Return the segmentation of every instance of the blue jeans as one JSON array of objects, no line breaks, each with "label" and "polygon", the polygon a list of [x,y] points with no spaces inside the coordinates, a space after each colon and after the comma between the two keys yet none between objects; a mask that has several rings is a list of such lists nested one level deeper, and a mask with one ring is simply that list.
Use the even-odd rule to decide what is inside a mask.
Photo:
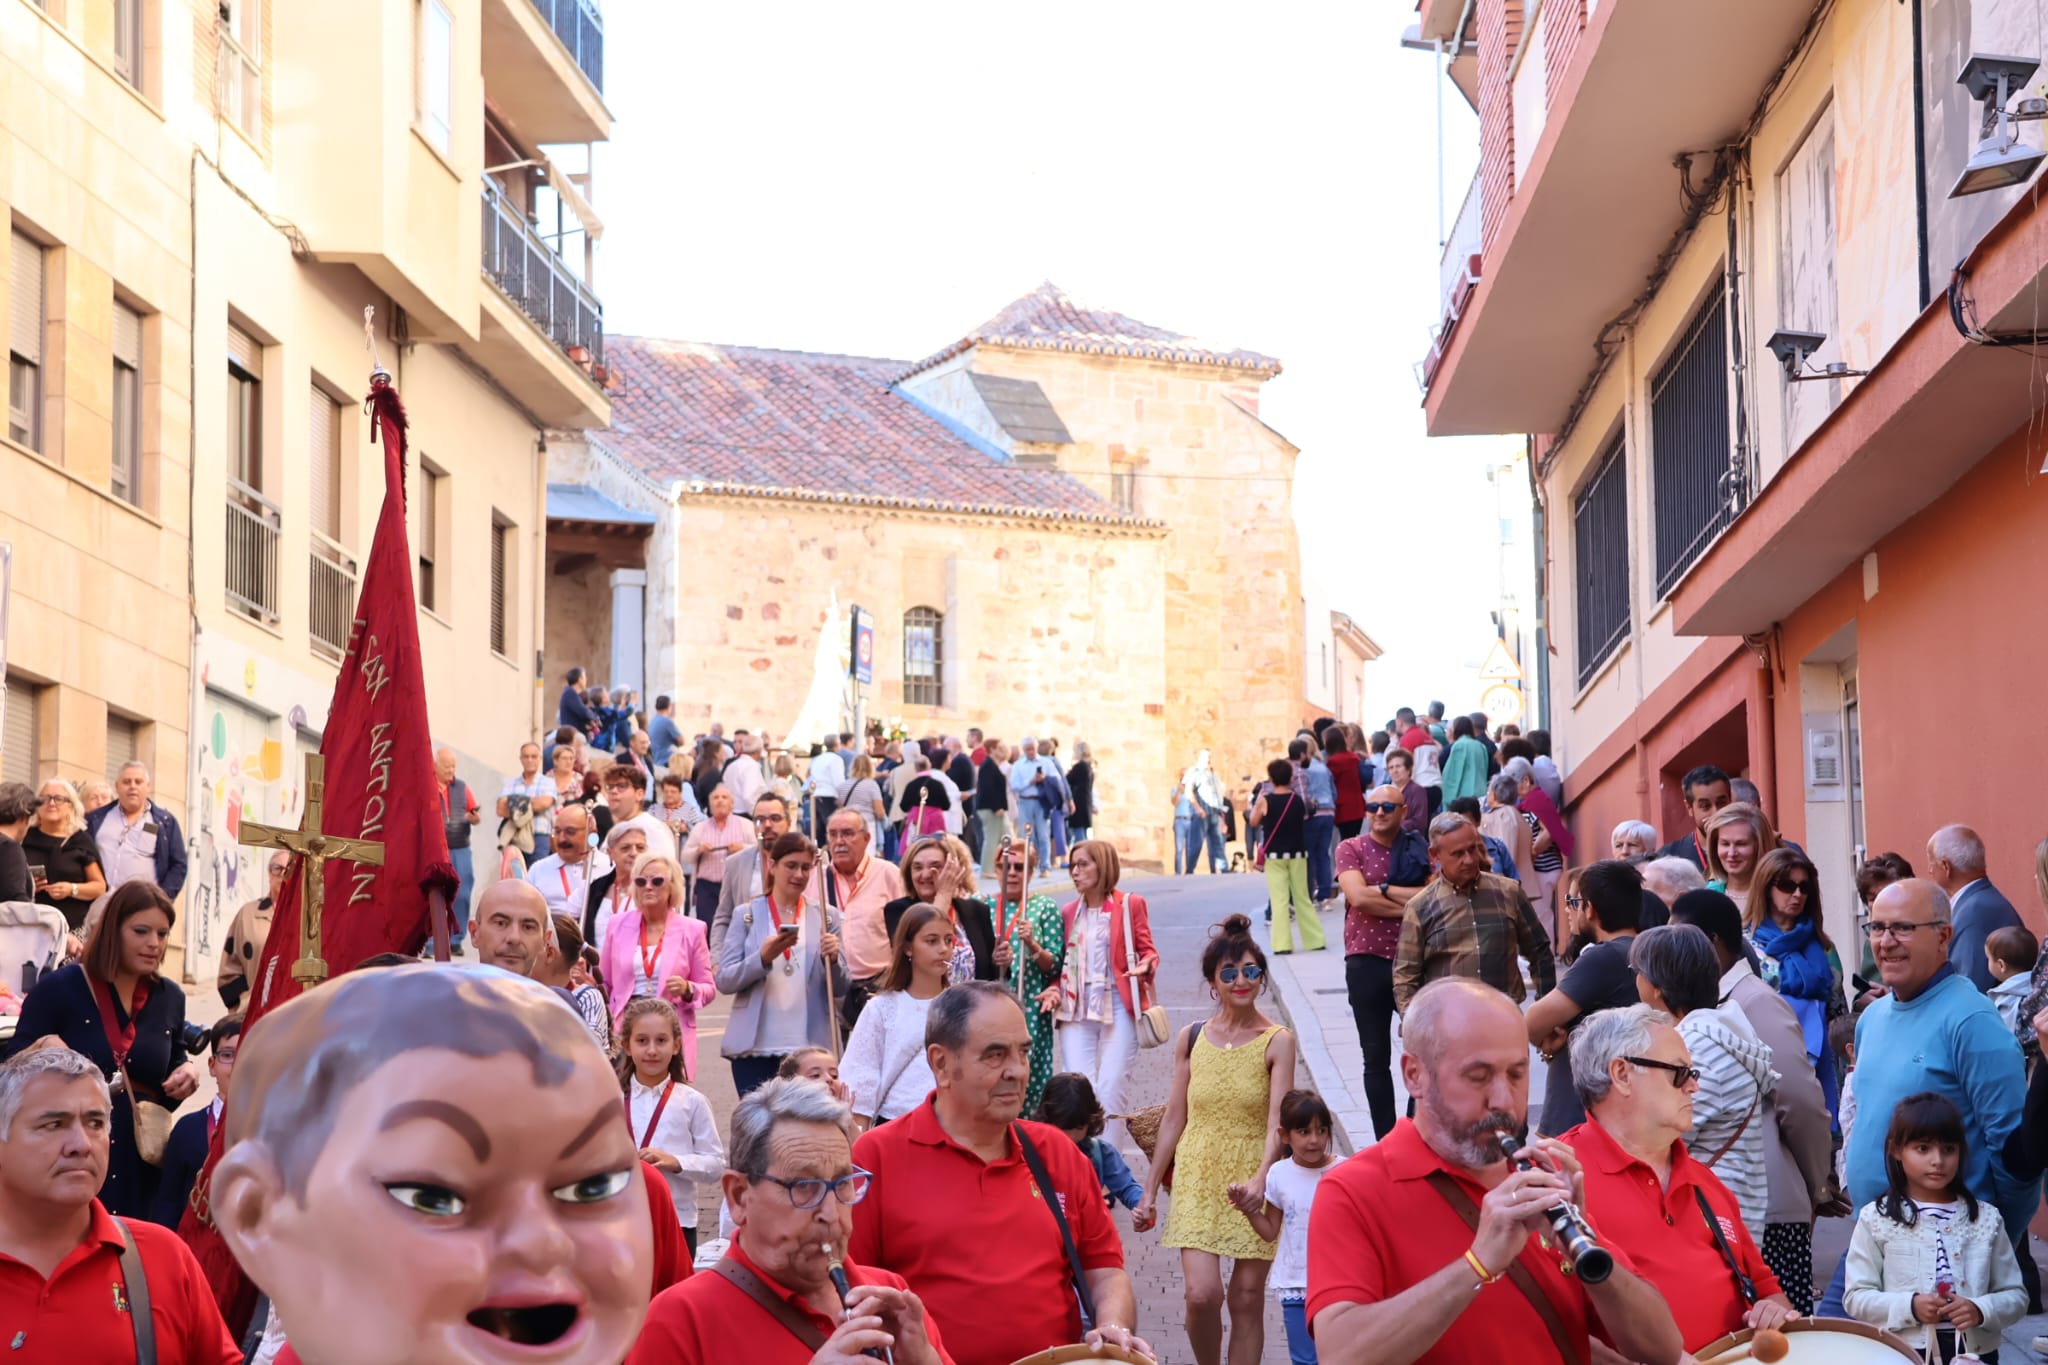
[{"label": "blue jeans", "polygon": [[469,847],[450,848],[451,860],[458,878],[458,887],[450,905],[451,944],[459,945],[464,941],[471,910],[471,897],[474,886],[472,851]]},{"label": "blue jeans", "polygon": [[1315,1342],[1309,1330],[1304,1301],[1284,1301],[1282,1305],[1283,1320],[1291,1365],[1317,1365],[1318,1358]]},{"label": "blue jeans", "polygon": [[1028,831],[1029,839],[1035,850],[1036,868],[1041,872],[1049,867],[1051,858],[1051,833],[1049,819],[1042,802],[1034,798],[1020,797],[1017,803],[1017,816],[1020,838]]},{"label": "blue jeans", "polygon": [[1192,873],[1198,860],[1201,844],[1200,817],[1177,815],[1175,819],[1175,875]]},{"label": "blue jeans", "polygon": [[[1221,812],[1216,812],[1206,816],[1205,829],[1209,868],[1211,874],[1220,873],[1227,864],[1223,834],[1223,822]],[[1194,870],[1191,864],[1189,871]]]},{"label": "blue jeans", "polygon": [[547,833],[536,832],[533,836],[533,852],[525,861],[530,868],[532,863],[551,855],[552,851],[551,836]]},{"label": "blue jeans", "polygon": [[1334,895],[1334,847],[1335,819],[1333,811],[1308,816],[1306,821],[1305,836],[1308,856],[1309,894],[1317,902],[1328,900]]}]

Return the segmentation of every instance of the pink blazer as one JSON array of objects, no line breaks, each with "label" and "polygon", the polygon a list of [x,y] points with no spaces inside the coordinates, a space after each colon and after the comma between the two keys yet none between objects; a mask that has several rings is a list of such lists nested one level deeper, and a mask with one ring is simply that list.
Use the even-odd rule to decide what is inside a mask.
[{"label": "pink blazer", "polygon": [[[1123,922],[1123,906],[1128,904],[1138,966],[1138,975],[1149,976],[1156,970],[1158,956],[1149,924],[1149,914],[1144,897],[1119,891],[1111,894],[1105,906],[1109,919],[1109,965],[1125,1010],[1135,1018],[1137,1012],[1133,999],[1133,985],[1127,962]],[[1062,907],[1063,931],[1068,942],[1072,940],[1074,922],[1081,902],[1078,898]]]},{"label": "pink blazer", "polygon": [[[671,975],[681,976],[693,983],[693,1000],[686,1002],[673,995],[664,996],[678,1011],[682,1027],[681,1049],[686,1075],[696,1077],[697,1011],[709,1005],[716,995],[706,927],[685,908],[672,909],[650,974],[658,983]],[[627,1004],[631,1000],[642,925],[641,911],[633,906],[609,920],[600,962],[616,1030]]]}]

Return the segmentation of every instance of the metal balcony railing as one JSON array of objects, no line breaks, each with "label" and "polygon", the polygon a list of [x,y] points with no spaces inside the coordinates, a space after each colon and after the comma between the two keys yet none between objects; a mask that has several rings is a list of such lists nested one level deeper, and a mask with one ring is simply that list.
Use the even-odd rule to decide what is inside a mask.
[{"label": "metal balcony railing", "polygon": [[358,564],[342,547],[316,530],[311,536],[309,559],[309,631],[314,651],[337,661],[343,658],[350,638],[358,576]]},{"label": "metal balcony railing", "polygon": [[281,521],[280,509],[255,489],[230,478],[226,498],[226,552],[225,587],[230,606],[253,619],[272,625],[279,621],[279,584],[278,557]]},{"label": "metal balcony railing", "polygon": [[587,370],[604,363],[602,308],[597,297],[491,183],[484,186],[483,221],[483,270],[560,349]]},{"label": "metal balcony railing", "polygon": [[1440,291],[1441,317],[1448,320],[1461,310],[1463,299],[1480,276],[1478,258],[1481,253],[1481,227],[1479,181],[1476,173],[1465,195],[1443,250],[1440,263]]},{"label": "metal balcony railing", "polygon": [[543,17],[599,94],[603,92],[603,20],[597,5],[590,0],[532,0],[534,7]]}]

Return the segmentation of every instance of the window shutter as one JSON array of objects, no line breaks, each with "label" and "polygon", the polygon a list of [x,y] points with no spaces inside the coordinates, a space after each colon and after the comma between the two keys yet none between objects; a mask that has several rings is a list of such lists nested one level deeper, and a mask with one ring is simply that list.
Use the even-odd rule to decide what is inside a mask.
[{"label": "window shutter", "polygon": [[313,386],[310,396],[309,466],[311,487],[311,523],[314,529],[334,540],[339,540],[340,480],[339,440],[340,406],[321,388]]},{"label": "window shutter", "polygon": [[125,765],[136,760],[138,756],[139,725],[136,721],[109,713],[107,725],[106,766],[105,771],[107,781],[112,784],[117,782],[120,772]]},{"label": "window shutter", "polygon": [[491,646],[499,655],[507,654],[507,632],[506,587],[509,528],[501,524],[494,524],[493,528],[490,570],[490,612]]},{"label": "window shutter", "polygon": [[44,325],[44,248],[20,232],[14,232],[12,236],[10,296],[10,347],[13,352],[32,362],[40,364]]},{"label": "window shutter", "polygon": [[114,305],[113,322],[113,357],[119,363],[137,370],[141,369],[141,318],[135,311],[117,301]]},{"label": "window shutter", "polygon": [[21,682],[13,682],[4,685],[4,739],[0,739],[0,780],[36,785],[39,759],[37,688]]},{"label": "window shutter", "polygon": [[254,338],[234,325],[228,324],[228,354],[230,361],[256,379],[261,379],[261,346]]}]

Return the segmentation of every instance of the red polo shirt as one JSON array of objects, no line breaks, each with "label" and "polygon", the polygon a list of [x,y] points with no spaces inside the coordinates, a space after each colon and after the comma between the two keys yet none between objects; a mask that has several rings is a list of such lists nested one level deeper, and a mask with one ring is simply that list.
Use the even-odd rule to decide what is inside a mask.
[{"label": "red polo shirt", "polygon": [[[1076,1343],[1083,1333],[1058,1226],[1011,1135],[1006,1156],[989,1164],[944,1133],[930,1099],[907,1115],[862,1134],[854,1146],[853,1162],[876,1176],[867,1198],[855,1208],[850,1258],[901,1273],[937,1320],[953,1333],[959,1365],[1005,1365],[1052,1346]],[[1059,1130],[1032,1121],[1022,1124],[1047,1167],[1086,1269],[1124,1266],[1122,1245],[1088,1158]]]},{"label": "red polo shirt", "polygon": [[1690,1157],[1682,1142],[1674,1142],[1670,1181],[1662,1187],[1650,1167],[1624,1150],[1597,1121],[1589,1120],[1562,1135],[1585,1167],[1585,1213],[1609,1249],[1625,1249],[1637,1274],[1658,1288],[1669,1304],[1690,1352],[1743,1325],[1746,1308],[1732,1273],[1717,1247],[1693,1191],[1704,1193],[1730,1248],[1762,1298],[1781,1292],[1781,1286],[1763,1260],[1742,1221],[1736,1199],[1707,1167]]},{"label": "red polo shirt", "polygon": [[[1475,1235],[1427,1178],[1433,1171],[1447,1171],[1477,1205],[1487,1193],[1464,1169],[1447,1163],[1426,1144],[1410,1120],[1402,1119],[1381,1143],[1339,1164],[1321,1183],[1309,1229],[1307,1314],[1311,1323],[1322,1310],[1342,1304],[1372,1304],[1394,1297],[1463,1258]],[[1504,1278],[1473,1293],[1468,1305],[1417,1365],[1490,1365],[1503,1360],[1525,1365],[1564,1364],[1541,1317],[1512,1281]],[[1595,1335],[1609,1339],[1578,1280],[1561,1272],[1557,1252],[1545,1250],[1532,1232],[1519,1257],[1576,1341]],[[1612,1246],[1618,1264],[1631,1267],[1625,1255]]]},{"label": "red polo shirt", "polygon": [[[86,1237],[59,1263],[47,1281],[28,1265],[0,1252],[0,1340],[13,1349],[0,1349],[6,1365],[123,1365],[136,1359],[130,1297],[119,1265],[123,1239],[116,1221],[95,1198]],[[172,1230],[132,1218],[126,1222],[139,1251],[148,1287],[159,1365],[240,1365],[243,1353],[220,1316],[215,1300],[192,1253]]]},{"label": "red polo shirt", "polygon": [[693,1263],[681,1234],[677,1209],[665,1177],[654,1165],[643,1163],[643,1182],[647,1190],[653,1234],[654,1260],[652,1294],[657,1295],[667,1288],[692,1276]]},{"label": "red polo shirt", "polygon": [[[807,1365],[814,1353],[745,1292],[718,1273],[707,1273],[695,1276],[656,1297],[637,1341],[627,1359],[627,1365],[727,1365],[744,1360],[749,1365]],[[839,1325],[754,1265],[735,1237],[726,1255],[756,1276],[770,1293],[779,1297],[828,1339]],[[867,1268],[849,1254],[845,1266],[850,1284],[908,1288],[901,1276]],[[927,1309],[926,1330],[943,1365],[953,1365],[937,1325]]]}]

